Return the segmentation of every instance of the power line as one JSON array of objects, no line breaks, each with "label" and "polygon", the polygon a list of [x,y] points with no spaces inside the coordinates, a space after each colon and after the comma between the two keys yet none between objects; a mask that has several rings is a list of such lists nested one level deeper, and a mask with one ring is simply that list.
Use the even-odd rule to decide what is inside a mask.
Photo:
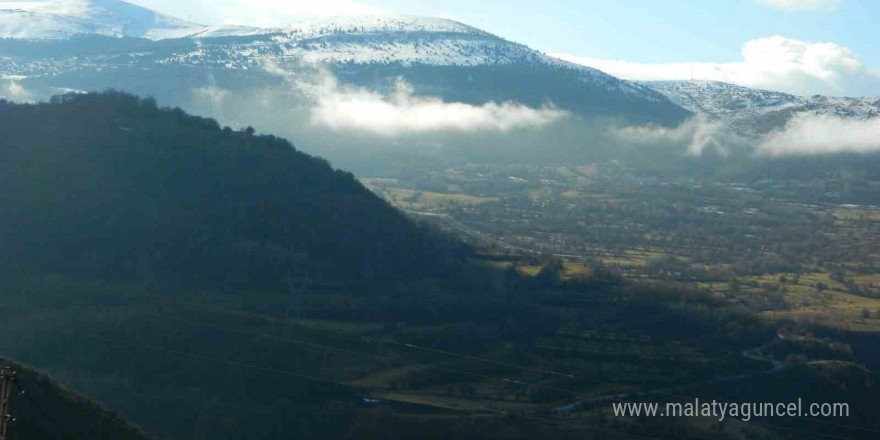
[{"label": "power line", "polygon": [[[359,390],[363,388],[348,382],[343,382],[337,380],[252,364],[228,360],[177,350],[145,344],[117,340],[95,335],[81,335],[84,337],[125,346],[136,347],[199,360],[246,368],[288,376],[301,379],[337,385]],[[16,380],[21,395],[25,396],[38,412],[65,438],[72,438],[57,421],[46,412],[26,390],[25,391]],[[799,433],[843,440],[848,440],[844,437],[785,427],[756,423],[757,425]],[[613,433],[635,438],[656,439],[660,438],[638,434],[579,425],[578,428],[601,432]],[[494,410],[482,407],[477,409],[527,419],[556,423],[562,423],[556,420]],[[436,367],[444,370],[489,378],[499,379],[515,383],[523,383],[491,376],[440,367]],[[388,357],[376,355],[371,355],[319,344],[307,343],[311,345],[392,360]],[[231,332],[235,332],[276,339],[290,339],[226,329]],[[164,317],[168,319],[196,323],[202,325],[217,326],[192,320]],[[571,391],[538,386],[536,387],[551,389],[559,391]],[[303,341],[290,340],[291,342],[304,343]],[[418,364],[413,362],[404,362],[410,364]],[[468,356],[474,359],[480,358]],[[424,365],[428,367],[435,367],[428,365]]]},{"label": "power line", "polygon": [[[253,369],[302,379],[343,386],[362,391],[362,388],[351,383],[345,382],[283,370],[217,358],[145,344],[117,340],[100,336],[81,334],[82,337],[98,340],[124,346],[135,347],[210,362]],[[560,421],[551,419],[505,412],[482,407],[472,407],[467,408],[472,411],[483,411],[497,414],[547,422],[562,424]],[[663,440],[657,437],[650,437],[638,434],[621,431],[583,426],[578,426],[578,428],[611,433],[628,437],[655,440]]]},{"label": "power line", "polygon": [[[81,334],[82,337],[111,343],[123,346],[135,347],[204,361],[257,370],[301,379],[342,386],[362,391],[362,387],[346,382],[279,369],[223,359],[177,350],[145,344],[118,340],[95,335]],[[623,431],[567,423],[557,420],[503,411],[482,407],[470,407],[469,409],[482,411],[525,419],[552,423],[591,431],[609,433],[634,438],[653,440],[661,440],[661,438]],[[19,383],[15,382],[19,387],[21,395],[25,396],[38,412],[42,414],[64,438],[72,438],[61,425],[42,408],[31,395],[21,388]],[[850,440],[843,437],[772,425],[769,428],[780,429],[801,433],[842,440]],[[757,424],[763,426],[768,426],[763,424]]]},{"label": "power line", "polygon": [[26,389],[22,388],[19,380],[17,378],[13,381],[19,389],[19,395],[25,397],[31,404],[52,426],[62,437],[62,439],[70,439],[74,438],[48,413],[42,408]]},{"label": "power line", "polygon": [[[336,330],[315,328],[285,320],[280,320],[263,314],[223,308],[191,301],[171,299],[172,301],[226,313],[253,317],[272,322],[277,322],[310,330],[341,335],[370,342],[376,342],[443,354],[481,362],[498,364],[527,371],[540,372],[546,374],[554,373],[559,376],[621,387],[634,388],[633,392],[666,396],[682,399],[693,400],[694,396],[681,395],[659,390],[640,390],[632,386],[610,381],[605,381],[563,373],[526,367],[478,357],[391,341],[383,341],[377,338]],[[557,388],[525,383],[508,379],[434,366],[422,364],[427,367],[436,368],[467,375],[475,375],[486,378],[490,378],[511,383],[580,395],[586,394]],[[880,433],[880,430],[834,423],[807,417],[799,416],[802,420],[870,432]],[[752,422],[753,424],[831,438],[844,439],[842,437],[778,426]],[[603,397],[605,399],[621,401],[620,395],[630,394],[628,393],[620,393],[615,395]],[[159,297],[165,299],[169,299],[159,295],[143,293],[136,296]],[[591,400],[597,401],[602,400],[602,396],[591,396]],[[356,352],[350,351],[353,353],[370,356],[378,356]],[[322,346],[326,348],[339,349],[331,346]],[[415,362],[405,362],[411,364],[419,364]],[[333,382],[342,385],[345,383]],[[309,343],[315,346],[319,344]],[[675,388],[681,388],[686,386],[680,386]]]},{"label": "power line", "polygon": [[[259,333],[230,329],[220,325],[182,318],[174,318],[159,314],[152,314],[162,318],[217,328],[229,332],[290,342],[386,360],[405,365],[412,365],[470,376],[501,381],[507,383],[551,391],[583,396],[593,401],[624,401],[620,396],[629,392],[623,392],[610,396],[597,396],[571,390],[535,384],[530,384],[520,381],[489,375],[394,358],[373,354],[359,352],[321,344]],[[440,354],[448,355],[476,361],[495,364],[530,371],[570,378],[578,379],[577,376],[545,370],[519,366],[511,364],[473,356],[407,344],[394,343],[394,344]],[[640,390],[631,386],[609,381],[600,381],[605,384],[634,388],[633,392],[666,396],[677,399],[692,400],[695,396],[677,394],[660,390]],[[847,440],[843,437],[775,425],[752,422],[756,425],[831,438]],[[806,421],[825,424],[869,432],[880,433],[880,430],[842,424],[801,416],[796,416]],[[583,380],[599,381],[591,378],[579,378]],[[271,321],[277,321],[264,315],[260,315]],[[386,342],[371,338],[365,337],[372,341]],[[345,332],[331,332],[335,333],[349,333]]]},{"label": "power line", "polygon": [[246,331],[230,329],[223,326],[184,318],[169,317],[159,314],[149,313],[164,319],[190,323],[202,326],[217,328],[230,333],[236,333],[250,336],[276,340],[357,355],[379,359],[404,365],[411,365],[485,379],[491,379],[506,383],[519,385],[532,388],[558,392],[592,398],[596,396],[567,389],[536,384],[532,384],[517,380],[441,366],[403,359],[399,359],[388,356],[361,352],[317,343],[278,336]]},{"label": "power line", "polygon": [[[375,342],[404,348],[449,356],[469,360],[503,366],[520,370],[545,374],[576,380],[626,388],[636,391],[641,389],[635,386],[623,384],[618,382],[608,381],[562,372],[530,367],[479,357],[405,343],[380,339],[364,335],[343,331],[312,327],[301,323],[282,320],[263,314],[214,306],[198,302],[172,299],[172,301],[218,312],[251,317],[275,323],[279,323],[308,330],[343,336],[348,338],[360,340],[367,342]],[[161,297],[157,295],[146,294],[137,294],[142,296]],[[731,353],[728,357],[735,357]],[[742,358],[740,354],[735,358]],[[675,395],[670,395],[676,397],[683,397]],[[687,398],[693,397],[683,396]]]},{"label": "power line", "polygon": [[[145,344],[122,341],[95,335],[82,335],[83,337],[121,345],[141,348],[211,362],[268,372],[303,379],[343,386],[362,391],[362,387],[346,382],[267,367],[227,360]],[[844,437],[815,432],[753,422],[754,424],[774,429],[779,429],[840,440],[852,440]],[[471,407],[470,410],[481,410],[528,419],[547,421],[554,423],[562,423],[556,420],[499,411],[481,407]],[[661,440],[657,437],[651,437],[633,433],[590,427],[579,426],[580,428],[602,432],[603,431],[638,438]],[[60,432],[64,433],[63,429],[47,414],[40,410],[56,427]]]},{"label": "power line", "polygon": [[339,335],[368,342],[374,342],[411,349],[481,362],[488,363],[531,372],[535,372],[589,382],[615,386],[638,390],[639,388],[634,386],[575,375],[567,373],[517,365],[504,362],[446,351],[422,347],[411,344],[389,341],[358,334],[334,330],[310,327],[299,323],[281,320],[264,314],[221,308],[191,301],[172,300],[185,304],[226,313],[253,317],[271,322],[284,324],[309,330]]},{"label": "power line", "polygon": [[10,404],[10,395],[12,382],[15,374],[8,366],[4,366],[0,371],[0,440],[8,440],[8,425],[11,420],[11,416],[9,412]]},{"label": "power line", "polygon": [[121,341],[96,335],[81,334],[82,337],[121,345],[142,348],[195,359],[225,364],[225,365],[252,369],[308,380],[349,387],[359,389],[359,387],[349,383],[326,378],[298,373],[286,370],[260,366],[241,362],[221,359],[178,350],[169,349],[151,345],[133,342]]}]

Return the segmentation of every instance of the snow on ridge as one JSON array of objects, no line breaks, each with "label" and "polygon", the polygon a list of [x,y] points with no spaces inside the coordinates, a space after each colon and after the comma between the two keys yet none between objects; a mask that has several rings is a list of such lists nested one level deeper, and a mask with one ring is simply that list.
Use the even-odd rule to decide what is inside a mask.
[{"label": "snow on ridge", "polygon": [[774,115],[793,114],[806,114],[838,117],[863,120],[880,116],[880,98],[874,97],[851,98],[847,97],[801,96],[780,92],[766,90],[754,89],[717,81],[705,81],[684,80],[680,81],[646,81],[640,83],[661,93],[680,106],[692,112],[704,114],[711,119],[721,121],[747,135],[762,135],[776,126],[765,122]]},{"label": "snow on ridge", "polygon": [[337,63],[384,63],[393,62],[405,65],[469,66],[488,65],[531,64],[576,71],[583,82],[594,84],[612,91],[640,97],[654,102],[666,100],[664,96],[649,88],[627,81],[620,80],[596,69],[571,63],[551,57],[522,45],[455,21],[441,18],[408,15],[379,14],[332,17],[295,24],[272,36],[270,40],[284,48],[285,55],[312,62]]},{"label": "snow on ridge", "polygon": [[330,17],[293,24],[271,38],[274,43],[284,47],[287,55],[301,55],[306,61],[337,63],[341,62],[368,63],[379,63],[394,62],[406,65],[420,64],[435,65],[465,65],[506,64],[517,61],[537,62],[540,57],[538,53],[524,46],[511,42],[470,26],[448,19],[420,16],[392,14],[373,14]]},{"label": "snow on ridge", "polygon": [[148,9],[118,0],[56,0],[44,3],[30,4],[15,3],[17,9],[0,9],[0,37],[27,39],[64,39],[79,35],[92,34],[115,37],[137,37],[153,39],[176,38],[187,36],[203,26],[154,12]]},{"label": "snow on ridge", "polygon": [[223,25],[219,26],[207,26],[187,36],[200,39],[207,38],[234,37],[240,37],[255,36],[281,32],[280,29],[268,29],[250,26],[232,25]]},{"label": "snow on ridge", "polygon": [[159,40],[175,38],[197,37],[247,36],[261,34],[267,31],[259,28],[243,26],[222,26],[210,27],[169,16],[120,0],[55,0],[43,3],[18,2],[12,3],[0,3],[0,38],[47,40],[66,39],[83,35],[97,35],[120,38],[131,37]]},{"label": "snow on ridge", "polygon": [[416,32],[455,33],[490,36],[487,32],[449,19],[399,14],[357,15],[331,17],[295,23],[285,28],[261,28],[249,26],[206,26],[166,15],[120,0],[54,0],[45,3],[25,2],[0,3],[0,38],[35,39],[64,39],[79,35],[92,34],[115,37],[137,37],[157,40],[188,37],[201,38],[236,36],[250,36],[281,33],[287,34],[294,38],[315,37],[344,33]]},{"label": "snow on ridge", "polygon": [[453,20],[435,17],[400,14],[371,14],[367,15],[347,15],[335,16],[294,23],[282,30],[286,32],[312,38],[331,34],[346,33],[412,32],[458,33],[489,36],[489,33]]},{"label": "snow on ridge", "polygon": [[831,97],[819,95],[809,96],[802,96],[781,92],[750,88],[728,83],[716,81],[683,81],[646,81],[640,83],[664,94],[674,100],[704,105],[706,110],[721,110],[718,105],[725,104],[732,105],[737,109],[752,108],[777,109],[797,105],[815,105],[819,104],[854,107],[859,107],[863,104],[873,107],[880,105],[880,97],[863,97],[859,98],[843,97]]},{"label": "snow on ridge", "polygon": [[[338,16],[296,23],[280,29],[267,29],[243,26],[205,26],[168,16],[119,0],[55,0],[50,2],[13,9],[0,9],[0,37],[27,39],[65,39],[80,35],[100,35],[114,37],[135,37],[156,40],[175,38],[194,38],[204,43],[213,55],[201,59],[210,59],[227,68],[253,68],[259,64],[261,57],[281,55],[316,62],[343,63],[399,63],[405,65],[467,66],[492,65],[531,65],[570,70],[576,73],[582,81],[608,90],[655,101],[664,100],[663,96],[643,86],[618,79],[595,69],[566,62],[459,22],[442,18],[392,14]],[[159,62],[187,62],[192,54],[174,53]],[[263,37],[232,42],[210,39],[221,37]],[[31,70],[45,73],[47,69],[57,69],[39,62]],[[15,67],[19,71],[28,71],[28,67]]]}]

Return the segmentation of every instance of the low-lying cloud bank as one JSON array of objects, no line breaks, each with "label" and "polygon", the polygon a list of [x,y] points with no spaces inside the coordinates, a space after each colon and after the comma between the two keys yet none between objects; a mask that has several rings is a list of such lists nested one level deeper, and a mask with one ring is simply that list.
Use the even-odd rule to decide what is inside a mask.
[{"label": "low-lying cloud bank", "polygon": [[712,149],[719,154],[727,154],[729,146],[740,142],[719,123],[710,121],[701,115],[697,115],[685,121],[677,127],[671,128],[651,125],[637,126],[631,126],[613,129],[612,136],[624,144],[645,145],[676,145],[685,147],[687,154],[698,156],[708,149]]},{"label": "low-lying cloud bank", "polygon": [[867,120],[856,120],[846,119],[836,116],[822,116],[801,114],[791,119],[783,129],[769,134],[757,148],[759,154],[771,156],[822,154],[844,152],[866,153],[880,151],[880,117]]},{"label": "low-lying cloud bank", "polygon": [[[407,82],[398,80],[385,89],[374,89],[343,83],[325,69],[310,64],[283,67],[267,61],[266,71],[282,79],[285,86],[237,93],[213,86],[195,89],[193,95],[198,113],[211,114],[223,123],[235,125],[235,121],[247,121],[260,129],[297,139],[299,143],[320,151],[338,161],[340,156],[332,152],[344,148],[366,151],[373,149],[416,151],[444,151],[484,157],[529,157],[555,159],[601,160],[618,155],[653,153],[697,156],[709,151],[724,155],[744,145],[740,139],[729,132],[722,124],[697,116],[675,127],[652,125],[628,125],[617,119],[578,115],[549,105],[531,107],[514,102],[474,104],[444,101],[439,97],[417,95]],[[253,115],[262,115],[259,121],[252,121]]]},{"label": "low-lying cloud bank", "polygon": [[860,121],[831,116],[799,115],[790,120],[785,127],[761,139],[743,138],[722,123],[697,115],[674,127],[654,125],[622,125],[622,121],[581,116],[548,106],[534,108],[511,102],[476,105],[444,101],[439,98],[418,96],[406,82],[399,80],[388,90],[378,91],[341,83],[332,75],[319,69],[299,68],[285,70],[268,65],[271,72],[283,77],[285,85],[239,93],[212,85],[192,90],[197,113],[210,114],[225,124],[240,126],[236,121],[244,121],[263,130],[294,139],[316,153],[323,154],[348,167],[358,165],[349,150],[361,152],[395,149],[399,151],[445,151],[491,158],[514,156],[595,160],[622,155],[704,155],[773,157],[844,152],[880,152],[880,118]]},{"label": "low-lying cloud bank", "polygon": [[197,113],[211,114],[223,123],[238,126],[235,121],[245,121],[261,130],[292,138],[311,151],[328,156],[341,165],[352,167],[362,158],[351,151],[368,155],[371,151],[444,152],[494,159],[513,157],[576,160],[603,160],[619,156],[647,158],[664,155],[718,155],[732,157],[764,157],[844,152],[863,152],[880,151],[880,119],[857,121],[828,116],[797,115],[783,128],[762,139],[740,137],[725,124],[697,115],[674,127],[654,125],[628,125],[612,118],[586,117],[549,106],[529,107],[514,102],[475,104],[444,101],[437,97],[418,96],[403,79],[380,91],[343,83],[330,73],[314,65],[283,68],[269,64],[266,69],[284,80],[278,85],[237,93],[212,84],[192,90]]},{"label": "low-lying cloud bank", "polygon": [[340,85],[333,76],[325,75],[318,85],[308,88],[314,102],[310,110],[312,123],[335,130],[346,130],[361,131],[384,136],[394,136],[404,134],[440,132],[474,132],[478,131],[505,132],[518,129],[544,126],[568,116],[568,112],[547,105],[539,108],[533,108],[513,102],[497,103],[493,102],[477,105],[455,102],[446,102],[439,98],[415,95],[411,86],[401,79],[397,81],[393,90],[385,94],[361,88]]}]

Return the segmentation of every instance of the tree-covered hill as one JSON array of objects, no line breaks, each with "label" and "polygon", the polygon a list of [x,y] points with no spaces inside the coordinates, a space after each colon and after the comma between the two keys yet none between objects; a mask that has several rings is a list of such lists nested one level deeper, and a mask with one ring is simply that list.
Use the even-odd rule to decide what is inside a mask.
[{"label": "tree-covered hill", "polygon": [[141,440],[149,437],[115,413],[107,410],[95,401],[77,394],[43,373],[10,360],[0,357],[0,368],[9,373],[14,373],[15,378],[10,398],[10,412],[14,420],[9,425],[9,436],[16,439],[115,440]]},{"label": "tree-covered hill", "polygon": [[288,141],[271,136],[257,136],[251,128],[239,132],[220,127],[215,121],[187,115],[181,109],[159,109],[154,101],[116,92],[60,96],[47,103],[26,106],[0,101],[0,203],[3,207],[1,260],[6,268],[161,282],[193,282],[217,284],[282,284],[288,274],[323,273],[335,279],[375,279],[427,275],[448,270],[462,255],[456,246],[413,223],[362,186],[351,174],[333,168],[325,161],[298,151]]}]

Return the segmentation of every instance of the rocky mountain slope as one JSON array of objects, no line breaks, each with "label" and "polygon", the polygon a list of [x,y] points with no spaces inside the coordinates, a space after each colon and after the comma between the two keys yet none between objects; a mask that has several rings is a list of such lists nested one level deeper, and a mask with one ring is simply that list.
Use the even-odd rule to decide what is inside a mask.
[{"label": "rocky mountain slope", "polygon": [[282,29],[204,26],[167,16],[117,0],[58,0],[38,6],[10,7],[0,10],[0,43],[0,75],[20,81],[44,96],[70,89],[89,90],[117,87],[138,93],[156,95],[163,103],[188,106],[177,98],[192,94],[175,88],[205,86],[204,68],[214,69],[221,88],[227,76],[235,76],[236,85],[257,83],[268,65],[294,71],[302,62],[327,66],[343,80],[377,89],[400,77],[412,83],[416,92],[452,100],[491,101],[514,101],[537,106],[549,103],[571,111],[660,122],[676,122],[690,114],[653,89],[605,74],[599,70],[568,63],[472,27],[447,19],[401,15],[347,16],[293,24]]},{"label": "rocky mountain slope", "polygon": [[727,83],[711,81],[658,81],[641,83],[663,94],[675,103],[695,113],[701,113],[713,120],[724,122],[741,134],[748,135],[761,135],[781,127],[792,117],[799,114],[820,115],[829,115],[864,120],[880,115],[880,97],[865,97],[861,98],[814,96],[800,96],[779,92],[747,88]]}]

